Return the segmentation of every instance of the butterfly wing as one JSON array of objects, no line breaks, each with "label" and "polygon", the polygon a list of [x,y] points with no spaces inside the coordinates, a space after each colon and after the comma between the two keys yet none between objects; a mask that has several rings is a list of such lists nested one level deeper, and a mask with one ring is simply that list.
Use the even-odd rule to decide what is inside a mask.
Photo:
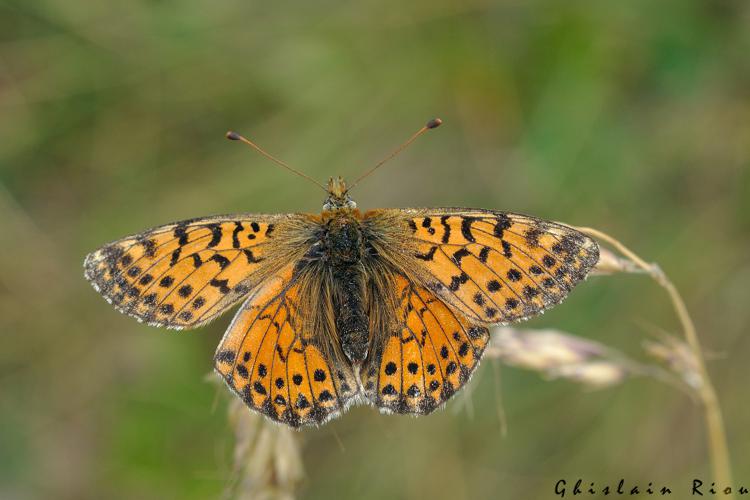
[{"label": "butterfly wing", "polygon": [[448,399],[465,384],[476,367],[489,338],[487,327],[473,324],[450,308],[431,291],[412,282],[402,275],[396,275],[392,281],[394,289],[383,293],[395,293],[399,300],[395,313],[397,326],[385,335],[376,336],[369,355],[360,372],[365,395],[370,402],[384,410],[399,413],[428,414]]},{"label": "butterfly wing", "polygon": [[293,267],[289,266],[275,276],[267,280],[253,292],[238,312],[222,341],[215,356],[215,367],[233,391],[251,408],[264,414],[274,420],[296,427],[312,424],[320,424],[336,416],[352,402],[358,391],[358,385],[350,365],[323,343],[325,336],[307,329],[308,321],[316,312],[308,310],[310,302],[306,297],[301,275],[293,272]]},{"label": "butterfly wing", "polygon": [[504,323],[533,316],[562,301],[576,284],[585,278],[599,259],[598,243],[581,233],[561,224],[513,213],[458,208],[454,209],[425,209],[379,210],[367,212],[364,217],[371,233],[383,235],[372,244],[379,253],[392,261],[407,274],[465,315],[467,319],[482,324]]},{"label": "butterfly wing", "polygon": [[276,271],[282,262],[287,262],[305,251],[304,235],[311,233],[304,215],[239,215],[212,217],[179,222],[158,227],[111,243],[88,255],[84,262],[85,276],[104,297],[120,311],[153,325],[180,328],[196,327],[206,323],[237,302],[265,277]]}]

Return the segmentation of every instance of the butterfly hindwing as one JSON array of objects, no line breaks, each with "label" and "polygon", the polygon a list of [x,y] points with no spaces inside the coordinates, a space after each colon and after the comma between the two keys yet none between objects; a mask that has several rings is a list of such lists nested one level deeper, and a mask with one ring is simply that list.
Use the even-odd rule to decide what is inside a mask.
[{"label": "butterfly hindwing", "polygon": [[403,276],[397,275],[393,281],[396,290],[388,292],[396,294],[399,299],[393,331],[375,337],[370,353],[361,370],[361,377],[366,396],[370,402],[384,410],[400,413],[427,414],[449,399],[455,392],[465,384],[476,367],[489,338],[489,332],[485,327],[472,324],[457,314],[432,292],[412,282]]},{"label": "butterfly hindwing", "polygon": [[305,309],[308,302],[302,294],[303,287],[290,266],[278,275],[265,281],[257,290],[253,291],[236,316],[221,342],[215,357],[215,367],[230,387],[249,407],[262,413],[272,419],[295,427],[322,423],[336,416],[346,408],[359,389],[350,366],[332,355],[330,350],[321,345],[321,334],[306,330],[307,320],[315,312]]},{"label": "butterfly hindwing", "polygon": [[599,255],[598,246],[594,240],[567,226],[518,214],[470,209],[407,209],[403,210],[374,210],[364,215],[376,229],[390,223],[400,229],[392,230],[382,250],[393,253],[392,247],[399,249],[404,268],[415,275],[430,289],[472,320],[487,324],[504,323],[532,316],[562,301],[576,284],[583,279],[596,263]]},{"label": "butterfly hindwing", "polygon": [[120,311],[152,324],[174,328],[194,327],[206,323],[237,302],[249,292],[248,278],[263,268],[272,256],[276,237],[285,233],[277,227],[292,216],[272,215],[240,215],[203,218],[165,225],[111,243],[88,255],[84,263],[85,275],[102,295]]}]

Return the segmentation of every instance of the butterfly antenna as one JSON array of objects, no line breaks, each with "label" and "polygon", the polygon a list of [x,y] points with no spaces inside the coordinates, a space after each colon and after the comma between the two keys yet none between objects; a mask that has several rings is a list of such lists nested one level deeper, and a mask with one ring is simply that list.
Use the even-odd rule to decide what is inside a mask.
[{"label": "butterfly antenna", "polygon": [[347,192],[355,186],[362,180],[373,173],[374,171],[393,158],[413,142],[421,135],[427,131],[438,127],[442,124],[442,120],[439,118],[434,118],[428,122],[405,142],[393,151],[386,157],[359,177],[348,187]]},{"label": "butterfly antenna", "polygon": [[286,163],[276,158],[251,141],[239,134],[233,131],[228,131],[226,134],[226,138],[230,140],[242,142],[251,147],[264,156],[279,165],[285,168],[295,174],[308,180],[327,192],[328,192],[327,188],[313,178],[302,172],[295,169]]}]

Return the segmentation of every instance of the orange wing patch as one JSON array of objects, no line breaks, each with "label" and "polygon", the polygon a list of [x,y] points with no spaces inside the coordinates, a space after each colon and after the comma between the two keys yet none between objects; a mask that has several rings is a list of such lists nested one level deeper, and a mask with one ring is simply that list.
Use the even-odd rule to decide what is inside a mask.
[{"label": "orange wing patch", "polygon": [[87,256],[84,264],[86,277],[103,296],[119,310],[149,324],[174,328],[194,327],[206,323],[234,304],[249,292],[248,277],[262,266],[269,253],[268,247],[274,237],[277,216],[247,216],[253,218],[241,219],[206,218],[166,225],[112,243]]},{"label": "orange wing patch", "polygon": [[374,404],[382,409],[398,413],[428,414],[447,400],[466,383],[476,366],[489,339],[488,328],[474,325],[457,315],[431,292],[412,283],[402,276],[397,276],[395,281],[400,303],[399,313],[400,329],[384,337],[383,344],[372,346],[372,351],[362,368],[361,376],[367,398]]},{"label": "orange wing patch", "polygon": [[[417,270],[426,271],[429,288],[472,320],[484,323],[502,323],[526,318],[562,301],[576,283],[582,280],[596,263],[599,255],[598,246],[594,240],[567,226],[516,214],[463,209],[443,211],[405,210],[408,239],[411,244],[411,263]],[[377,216],[379,211],[370,216]]]},{"label": "orange wing patch", "polygon": [[318,343],[320,336],[303,330],[306,318],[310,313],[303,310],[304,301],[299,295],[300,286],[292,280],[291,265],[283,273],[269,280],[250,296],[233,321],[218,349],[215,358],[215,367],[230,387],[250,407],[277,421],[296,427],[313,424],[320,424],[336,416],[345,409],[359,390],[352,369],[348,364],[334,360]]}]

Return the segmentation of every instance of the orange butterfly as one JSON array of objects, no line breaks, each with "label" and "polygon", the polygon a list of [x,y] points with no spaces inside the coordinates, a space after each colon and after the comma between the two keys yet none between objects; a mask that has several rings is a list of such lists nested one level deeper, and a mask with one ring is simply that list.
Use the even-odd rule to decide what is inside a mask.
[{"label": "orange butterfly", "polygon": [[[251,408],[292,427],[324,423],[355,403],[369,403],[387,412],[428,414],[446,401],[467,382],[478,363],[489,338],[488,326],[529,318],[562,301],[574,285],[584,279],[600,257],[597,242],[569,227],[519,214],[466,208],[358,210],[342,178],[331,178],[326,189],[328,196],[321,214],[235,215],[200,218],[164,225],[111,243],[85,257],[85,277],[118,310],[152,325],[178,329],[202,326],[240,301],[244,301],[216,350],[215,368],[232,390]],[[293,169],[232,131],[228,138],[241,140],[287,168]],[[428,123],[389,158],[425,131],[442,123],[437,119]]]}]

